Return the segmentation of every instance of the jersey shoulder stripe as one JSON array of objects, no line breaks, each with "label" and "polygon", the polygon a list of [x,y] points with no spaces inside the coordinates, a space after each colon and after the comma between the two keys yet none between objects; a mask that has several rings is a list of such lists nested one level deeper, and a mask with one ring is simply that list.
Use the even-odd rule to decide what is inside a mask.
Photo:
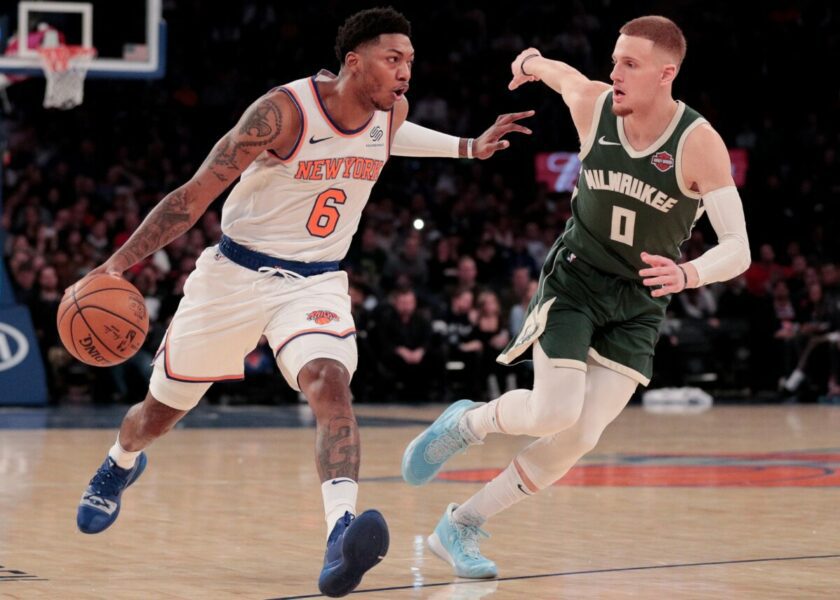
[{"label": "jersey shoulder stripe", "polygon": [[293,90],[283,86],[279,86],[271,91],[283,92],[289,97],[297,110],[301,120],[301,126],[299,130],[298,136],[294,145],[290,151],[285,157],[281,156],[273,149],[269,151],[275,158],[284,163],[291,161],[299,152],[303,142],[307,128],[307,120],[305,112],[297,95]]}]

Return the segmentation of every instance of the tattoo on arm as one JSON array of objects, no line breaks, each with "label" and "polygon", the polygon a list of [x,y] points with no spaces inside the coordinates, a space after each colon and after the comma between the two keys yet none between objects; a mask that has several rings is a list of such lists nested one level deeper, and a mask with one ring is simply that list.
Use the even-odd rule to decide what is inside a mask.
[{"label": "tattoo on arm", "polygon": [[358,429],[355,419],[348,417],[332,417],[325,426],[318,428],[316,446],[318,462],[318,470],[322,481],[339,477],[347,477],[357,481],[358,477],[360,460],[360,443]]},{"label": "tattoo on arm", "polygon": [[238,176],[245,166],[240,162],[245,157],[252,158],[267,148],[275,141],[282,131],[282,114],[278,105],[270,99],[264,99],[245,113],[236,132],[231,131],[218,142],[203,164],[222,182],[228,182]]},{"label": "tattoo on arm", "polygon": [[150,212],[138,228],[120,249],[117,254],[126,261],[127,268],[171,242],[189,229],[193,223],[189,203],[190,192],[187,191],[186,186],[182,186],[169,194]]},{"label": "tattoo on arm", "polygon": [[[282,115],[279,105],[269,97],[260,100],[246,111],[238,126],[225,135],[214,147],[202,166],[210,170],[220,182],[228,182],[236,178],[255,156],[270,146],[280,135],[282,128]],[[127,268],[174,240],[190,228],[199,216],[191,214],[191,203],[198,195],[203,206],[213,199],[204,196],[212,194],[214,198],[221,190],[213,191],[211,187],[200,190],[202,183],[194,177],[192,182],[184,185],[167,195],[148,215],[140,226],[115,256],[119,259],[118,265]]]}]

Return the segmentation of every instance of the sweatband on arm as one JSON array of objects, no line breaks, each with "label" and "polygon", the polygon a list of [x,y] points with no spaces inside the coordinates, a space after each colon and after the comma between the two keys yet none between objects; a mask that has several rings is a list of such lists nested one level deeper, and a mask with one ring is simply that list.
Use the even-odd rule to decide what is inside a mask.
[{"label": "sweatband on arm", "polygon": [[718,238],[718,244],[690,263],[696,268],[699,278],[699,285],[729,280],[744,272],[751,264],[751,257],[743,207],[738,191],[734,186],[727,186],[710,192],[703,196],[703,202],[710,221]]},{"label": "sweatband on arm", "polygon": [[458,158],[460,138],[446,134],[406,121],[401,126],[394,136],[391,154],[398,156]]}]

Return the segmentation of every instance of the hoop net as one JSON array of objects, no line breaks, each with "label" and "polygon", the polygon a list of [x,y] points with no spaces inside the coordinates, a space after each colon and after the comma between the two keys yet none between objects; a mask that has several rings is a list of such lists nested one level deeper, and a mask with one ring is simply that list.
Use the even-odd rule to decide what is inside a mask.
[{"label": "hoop net", "polygon": [[91,62],[96,55],[96,49],[91,47],[61,45],[56,47],[38,48],[46,81],[46,89],[43,106],[47,108],[70,109],[82,103],[84,90],[84,80]]}]

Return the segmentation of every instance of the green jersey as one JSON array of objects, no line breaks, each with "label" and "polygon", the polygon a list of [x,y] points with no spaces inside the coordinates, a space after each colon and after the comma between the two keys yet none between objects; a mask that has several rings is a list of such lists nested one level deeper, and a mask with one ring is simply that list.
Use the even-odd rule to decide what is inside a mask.
[{"label": "green jersey", "polygon": [[670,124],[660,137],[648,148],[638,151],[630,145],[625,135],[622,118],[612,114],[612,91],[607,91],[597,99],[592,131],[582,147],[579,179],[572,200],[572,215],[563,234],[563,244],[579,258],[602,271],[630,279],[639,280],[638,271],[648,266],[639,258],[642,251],[676,260],[680,254],[679,246],[689,237],[692,226],[702,212],[700,194],[690,190],[682,179],[681,154],[686,137],[693,128],[706,122],[699,114],[681,102]]}]

